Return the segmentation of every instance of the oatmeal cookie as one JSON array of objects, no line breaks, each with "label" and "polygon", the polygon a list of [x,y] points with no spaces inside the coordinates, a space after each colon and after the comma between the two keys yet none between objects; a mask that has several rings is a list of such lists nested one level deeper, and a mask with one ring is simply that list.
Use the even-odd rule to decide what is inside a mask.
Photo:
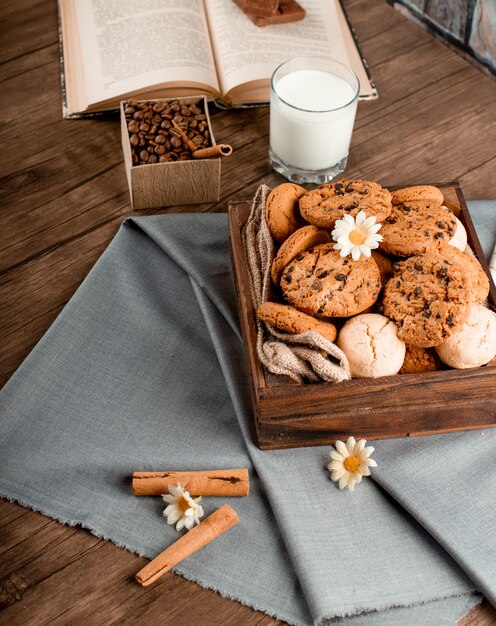
[{"label": "oatmeal cookie", "polygon": [[392,205],[390,192],[376,183],[363,180],[342,180],[336,183],[331,183],[323,185],[317,189],[305,193],[300,199],[299,204],[301,214],[306,221],[322,228],[330,229],[334,228],[336,220],[341,219],[346,215],[356,216],[360,210],[364,210],[367,216],[376,216],[376,222],[383,222],[391,212]]},{"label": "oatmeal cookie", "polygon": [[392,192],[392,200],[393,204],[401,204],[405,202],[418,201],[427,202],[439,206],[443,203],[444,197],[441,191],[436,187],[428,185],[424,185],[420,186],[414,186],[400,189]]},{"label": "oatmeal cookie", "polygon": [[256,313],[258,318],[266,323],[271,325],[282,331],[294,334],[301,333],[308,331],[315,331],[331,342],[335,341],[337,334],[337,329],[332,323],[322,320],[318,320],[313,317],[302,312],[291,306],[273,302],[264,302],[258,308]]},{"label": "oatmeal cookie", "polygon": [[305,224],[301,217],[298,206],[298,200],[307,191],[302,187],[293,183],[284,183],[273,188],[269,194],[266,201],[265,212],[267,224],[274,240],[281,245],[292,233]]},{"label": "oatmeal cookie", "polygon": [[404,374],[426,372],[439,370],[441,365],[438,356],[433,348],[425,348],[408,345],[406,345],[405,359],[399,373]]},{"label": "oatmeal cookie", "polygon": [[379,268],[373,258],[361,258],[357,262],[348,257],[340,257],[339,252],[333,249],[333,244],[324,244],[297,256],[286,266],[282,274],[280,284],[284,298],[291,304],[303,312],[322,317],[346,317],[362,312],[376,301],[381,287]]}]

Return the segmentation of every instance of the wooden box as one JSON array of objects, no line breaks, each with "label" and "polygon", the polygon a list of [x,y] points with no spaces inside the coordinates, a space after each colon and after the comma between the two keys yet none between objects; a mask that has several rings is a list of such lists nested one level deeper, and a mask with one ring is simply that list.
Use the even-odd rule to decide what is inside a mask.
[{"label": "wooden box", "polygon": [[[229,210],[230,243],[240,322],[248,363],[254,421],[259,445],[263,449],[270,449],[333,444],[336,439],[344,439],[351,435],[369,440],[439,433],[496,426],[496,361],[486,366],[464,370],[446,369],[432,372],[353,380],[336,383],[296,384],[289,377],[273,375],[263,367],[257,355],[255,315],[250,296],[249,281],[240,233],[249,213],[249,203],[230,203]],[[466,227],[469,244],[488,275],[489,271],[479,243],[459,185],[454,183],[436,185],[442,190],[448,204]],[[496,304],[496,288],[491,281],[490,305],[494,308]]]},{"label": "wooden box", "polygon": [[[120,102],[121,134],[125,165],[132,207],[136,209],[209,202],[217,202],[220,197],[220,182],[221,158],[199,159],[132,166],[131,148],[124,109],[126,102]],[[216,145],[208,112],[208,106],[206,97],[201,97],[191,97],[175,98],[168,100],[149,100],[145,102],[165,102],[175,100],[185,104],[200,104],[206,113],[211,144]]]}]

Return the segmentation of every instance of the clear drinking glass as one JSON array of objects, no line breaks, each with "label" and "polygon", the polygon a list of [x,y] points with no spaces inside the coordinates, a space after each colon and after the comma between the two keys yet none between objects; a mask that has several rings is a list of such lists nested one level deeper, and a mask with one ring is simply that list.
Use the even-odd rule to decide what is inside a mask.
[{"label": "clear drinking glass", "polygon": [[299,183],[323,183],[328,182],[343,172],[346,166],[360,87],[358,78],[350,68],[335,59],[320,57],[302,57],[286,61],[274,71],[271,81],[270,112],[270,161],[273,168],[291,181]]}]

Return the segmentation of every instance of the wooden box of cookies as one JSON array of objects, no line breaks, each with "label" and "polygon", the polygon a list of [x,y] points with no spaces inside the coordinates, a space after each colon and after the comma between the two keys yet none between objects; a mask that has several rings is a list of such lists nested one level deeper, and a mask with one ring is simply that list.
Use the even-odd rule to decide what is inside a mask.
[{"label": "wooden box of cookies", "polygon": [[[440,362],[438,369],[416,373],[401,373],[377,377],[354,378],[340,382],[319,382],[298,384],[288,376],[271,373],[263,366],[257,353],[257,336],[256,315],[250,293],[250,274],[244,249],[243,230],[250,214],[250,204],[246,202],[231,202],[229,208],[230,246],[240,322],[248,365],[255,427],[260,448],[271,449],[333,444],[337,439],[345,439],[351,435],[369,440],[440,433],[496,426],[496,358],[483,366],[455,370]],[[485,273],[490,276],[487,263],[483,254],[461,190],[458,183],[436,184],[444,196],[444,206],[449,208],[466,229],[468,245],[475,255]],[[496,288],[490,280],[490,291],[487,300],[490,309],[496,310]],[[389,187],[390,192],[399,188]]]},{"label": "wooden box of cookies", "polygon": [[[120,103],[121,135],[124,159],[132,207],[136,209],[219,201],[220,194],[220,182],[221,158],[192,158],[191,152],[179,134],[178,126],[189,134],[188,138],[200,149],[216,145],[211,126],[206,96],[177,98],[168,100],[124,101]],[[178,122],[176,127],[172,127],[173,120]]]}]

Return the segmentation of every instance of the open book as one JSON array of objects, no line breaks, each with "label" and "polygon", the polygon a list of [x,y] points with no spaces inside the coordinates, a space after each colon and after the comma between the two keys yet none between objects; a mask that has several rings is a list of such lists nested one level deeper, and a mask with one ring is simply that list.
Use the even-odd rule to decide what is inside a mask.
[{"label": "open book", "polygon": [[307,14],[303,21],[260,28],[254,25],[232,0],[97,0],[59,0],[59,9],[63,58],[63,75],[66,117],[118,108],[119,101],[132,97],[142,99],[206,94],[229,106],[269,102],[270,78],[276,66],[288,59],[301,56],[331,56],[351,66],[360,79],[362,99],[375,98],[377,94],[368,74],[341,6],[338,0],[300,0]]}]

